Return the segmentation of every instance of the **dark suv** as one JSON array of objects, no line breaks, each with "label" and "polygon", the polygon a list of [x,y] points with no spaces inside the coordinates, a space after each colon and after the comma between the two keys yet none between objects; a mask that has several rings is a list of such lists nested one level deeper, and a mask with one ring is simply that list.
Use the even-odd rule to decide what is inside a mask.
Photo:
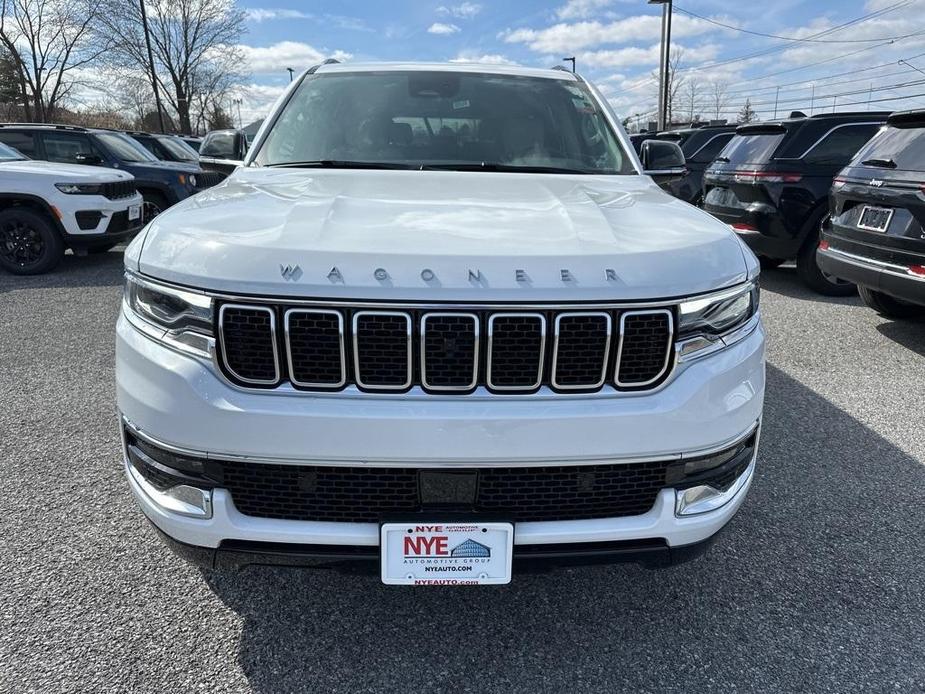
[{"label": "dark suv", "polygon": [[168,207],[199,191],[200,166],[187,162],[164,162],[159,160],[132,138],[121,132],[72,126],[33,124],[0,124],[0,142],[12,147],[32,159],[63,163],[103,166],[127,171],[135,177],[138,190],[144,198],[144,221],[149,220]]},{"label": "dark suv", "polygon": [[700,206],[703,200],[702,195],[704,172],[734,135],[736,129],[735,125],[706,125],[700,127],[661,132],[657,134],[658,139],[674,141],[679,145],[685,156],[687,172],[682,178],[668,185],[667,189],[672,195],[692,204]]},{"label": "dark suv", "polygon": [[925,315],[925,163],[925,110],[892,113],[883,130],[861,150],[835,180],[831,194],[830,220],[824,227],[818,253],[820,266],[827,272],[857,284],[863,301],[882,315],[892,318],[908,318]]},{"label": "dark suv", "polygon": [[[199,154],[184,139],[176,135],[130,131],[125,132],[158,159],[162,161],[184,163],[200,167]],[[210,187],[224,180],[225,175],[212,171],[203,170],[196,174],[196,188],[201,189]]]},{"label": "dark suv", "polygon": [[849,295],[855,291],[854,286],[822,271],[815,260],[820,227],[828,211],[828,196],[835,175],[880,128],[888,116],[886,112],[856,112],[818,115],[738,126],[734,136],[707,170],[704,179],[704,209],[731,226],[761,259],[766,268],[796,257],[798,274],[806,285],[820,293],[830,295]]}]

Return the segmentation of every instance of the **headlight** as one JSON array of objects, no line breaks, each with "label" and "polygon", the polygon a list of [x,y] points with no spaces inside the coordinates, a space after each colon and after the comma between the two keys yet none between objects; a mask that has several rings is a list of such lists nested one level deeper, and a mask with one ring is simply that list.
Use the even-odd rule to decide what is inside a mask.
[{"label": "headlight", "polygon": [[55,187],[63,193],[70,194],[99,194],[101,191],[101,185],[99,184],[56,183]]},{"label": "headlight", "polygon": [[679,306],[679,358],[683,360],[699,356],[730,345],[743,338],[750,333],[753,326],[753,317],[757,314],[759,301],[759,288],[756,280],[729,290],[682,302]]},{"label": "headlight", "polygon": [[127,316],[132,323],[150,337],[182,351],[210,358],[213,339],[211,298],[203,294],[170,287],[127,273],[124,297]]}]

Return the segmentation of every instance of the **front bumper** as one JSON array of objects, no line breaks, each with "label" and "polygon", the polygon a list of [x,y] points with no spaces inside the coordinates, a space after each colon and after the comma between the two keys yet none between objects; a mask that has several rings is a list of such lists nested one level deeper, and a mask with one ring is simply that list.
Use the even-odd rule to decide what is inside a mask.
[{"label": "front bumper", "polygon": [[[665,388],[639,395],[565,395],[545,392],[524,396],[502,396],[479,393],[465,396],[441,396],[412,392],[397,396],[354,393],[318,394],[243,391],[228,384],[207,364],[155,343],[120,316],[117,332],[117,386],[120,411],[138,433],[171,448],[201,456],[288,464],[460,468],[491,466],[572,465],[614,463],[711,451],[752,431],[760,420],[764,393],[764,331],[760,324],[749,336],[731,347],[681,366]],[[198,554],[206,564],[291,563],[360,554],[375,555],[379,541],[378,524],[285,520],[245,515],[236,509],[228,490],[215,488],[211,497],[211,518],[196,518],[169,511],[155,501],[127,468],[130,486],[145,516],[186,554]],[[753,459],[725,504],[714,510],[682,518],[675,514],[676,490],[662,488],[649,512],[627,517],[517,523],[514,554],[552,559],[566,554],[638,561],[675,562],[715,535],[736,513],[750,487],[755,464]]]}]

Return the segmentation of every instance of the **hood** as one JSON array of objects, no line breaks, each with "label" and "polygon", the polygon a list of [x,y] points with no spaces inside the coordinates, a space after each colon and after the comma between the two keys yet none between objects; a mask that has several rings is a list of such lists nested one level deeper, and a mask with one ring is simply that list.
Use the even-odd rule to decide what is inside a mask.
[{"label": "hood", "polygon": [[129,173],[104,167],[75,164],[57,163],[32,160],[15,160],[0,162],[0,173],[15,174],[23,174],[32,176],[43,175],[62,183],[80,183],[111,182],[125,180],[130,180],[134,177]]},{"label": "hood", "polygon": [[180,173],[197,174],[202,171],[201,167],[195,163],[176,162],[170,161],[157,160],[155,161],[148,161],[130,162],[126,163],[133,168],[145,168],[176,171]]},{"label": "hood", "polygon": [[712,290],[746,280],[747,267],[741,247],[728,227],[702,211],[665,194],[646,176],[599,176],[462,172],[280,169],[250,168],[240,169],[222,183],[171,208],[151,222],[140,257],[141,273],[185,285],[239,294],[421,301],[603,301],[667,298]]}]

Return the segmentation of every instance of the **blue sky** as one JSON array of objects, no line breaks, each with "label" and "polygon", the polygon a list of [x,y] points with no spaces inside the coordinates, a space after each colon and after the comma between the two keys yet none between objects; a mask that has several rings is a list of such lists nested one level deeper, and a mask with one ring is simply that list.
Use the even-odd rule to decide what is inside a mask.
[{"label": "blue sky", "polygon": [[[428,2],[344,0],[334,3],[264,0],[268,4],[245,3],[248,31],[242,46],[249,76],[243,89],[244,120],[263,115],[288,82],[287,66],[301,70],[326,57],[357,61],[399,60],[508,62],[531,66],[552,66],[565,56],[577,55],[579,71],[602,88],[619,114],[644,120],[655,107],[656,89],[652,74],[657,69],[660,9],[641,0],[559,0],[555,2],[499,1]],[[910,66],[925,70],[925,0],[777,0],[761,3],[720,0],[675,0],[672,51],[681,56],[678,112],[695,112],[707,117],[733,117],[749,96],[761,117],[772,118],[776,97],[780,116],[794,109],[841,110],[879,108],[888,110],[925,106],[925,97],[899,98],[925,93],[925,75]],[[783,37],[770,39],[747,31]]]}]

